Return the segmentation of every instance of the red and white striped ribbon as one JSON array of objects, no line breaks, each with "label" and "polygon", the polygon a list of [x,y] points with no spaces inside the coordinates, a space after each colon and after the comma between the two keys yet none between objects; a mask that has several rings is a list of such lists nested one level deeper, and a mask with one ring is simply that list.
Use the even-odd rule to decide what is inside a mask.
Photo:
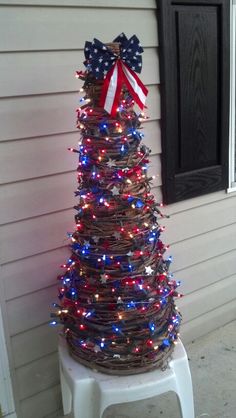
[{"label": "red and white striped ribbon", "polygon": [[104,82],[101,94],[100,104],[111,116],[115,116],[119,105],[119,101],[122,85],[125,84],[132,96],[134,100],[142,110],[145,106],[145,103],[148,92],[148,90],[143,84],[135,72],[131,69],[122,61],[118,59],[113,67],[109,71]]}]

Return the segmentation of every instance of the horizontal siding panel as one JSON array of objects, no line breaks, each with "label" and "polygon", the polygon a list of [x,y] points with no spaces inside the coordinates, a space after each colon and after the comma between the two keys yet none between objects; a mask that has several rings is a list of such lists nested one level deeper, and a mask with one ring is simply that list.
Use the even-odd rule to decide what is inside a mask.
[{"label": "horizontal siding panel", "polygon": [[[69,6],[84,7],[103,7],[107,8],[108,4],[107,0],[1,0],[0,5],[28,5],[37,6],[64,6],[71,7]],[[132,4],[132,9],[144,8],[146,9],[150,8],[152,9],[156,8],[155,0],[136,0],[134,4]],[[119,0],[118,4],[116,0],[109,0],[109,8],[130,8],[131,6],[129,1],[125,0]]]},{"label": "horizontal siding panel", "polygon": [[4,264],[1,268],[1,275],[4,286],[5,294],[5,299],[9,300],[26,294],[31,293],[49,286],[56,284],[56,278],[63,271],[60,267],[70,255],[69,247],[63,247],[56,250],[30,257],[7,264]]},{"label": "horizontal siding panel", "polygon": [[2,184],[7,183],[18,182],[24,180],[56,174],[68,172],[76,169],[77,167],[78,156],[75,154],[68,151],[67,148],[72,147],[76,148],[80,137],[79,131],[74,131],[76,132],[59,135],[55,135],[16,141],[0,142],[0,176]]},{"label": "horizontal siding panel", "polygon": [[[171,216],[171,210],[170,213],[167,207],[164,211],[170,215],[169,219],[164,220],[166,228],[165,238],[169,242],[177,242],[213,230],[236,222],[236,196],[231,199],[226,199],[210,204],[206,205],[183,212],[178,213]],[[177,224],[179,228],[175,228]]]},{"label": "horizontal siding panel", "polygon": [[69,210],[51,214],[23,221],[2,226],[1,228],[2,248],[2,263],[5,263],[47,251],[65,246],[69,241],[66,236],[67,231],[73,231],[75,226],[74,219],[74,210]]},{"label": "horizontal siding panel", "polygon": [[[2,56],[0,60],[0,96],[3,97],[38,94],[49,93],[56,93],[74,91],[79,90],[82,86],[82,81],[76,79],[74,75],[76,70],[83,69],[84,54],[83,51],[52,51],[48,52],[35,52],[9,53]],[[157,48],[146,48],[143,54],[143,69],[140,77],[144,84],[159,84],[159,69],[158,52]]]},{"label": "horizontal siding panel", "polygon": [[143,144],[144,144],[151,149],[151,154],[160,154],[161,152],[161,133],[160,120],[152,120],[154,121],[144,122],[142,131],[144,135]]},{"label": "horizontal siding panel", "polygon": [[[201,263],[210,258],[219,256],[224,253],[234,250],[236,247],[236,243],[235,239],[236,233],[236,224],[234,224],[229,226],[203,234],[175,244],[171,246],[168,252],[173,255],[172,271],[184,269],[192,265],[196,264]],[[167,243],[165,239],[164,238],[164,242]]]},{"label": "horizontal siding panel", "polygon": [[235,284],[236,280],[236,273],[234,275],[217,282],[204,288],[200,289],[177,301],[178,306],[183,316],[183,320],[190,321],[197,317],[228,303],[234,299],[236,299],[236,288]]},{"label": "horizontal siding panel", "polygon": [[160,186],[158,187],[154,187],[152,190],[153,195],[156,201],[157,202],[162,203],[162,199],[163,199],[161,187]]},{"label": "horizontal siding panel", "polygon": [[230,193],[227,193],[224,189],[220,191],[193,198],[183,201],[168,205],[167,206],[168,211],[172,214],[172,215],[180,212],[184,212],[190,209],[199,207],[226,199],[234,198],[234,194]]},{"label": "horizontal siding panel", "polygon": [[36,293],[26,295],[10,301],[6,303],[6,307],[7,313],[9,334],[12,336],[30,329],[41,325],[50,322],[50,314],[52,311],[52,303],[56,301],[57,303],[57,286],[53,286],[41,290]]},{"label": "horizontal siding panel", "polygon": [[78,94],[74,93],[68,93],[66,94],[62,94],[35,96],[16,98],[2,99],[0,111],[0,122],[2,126],[1,139],[6,140],[16,139],[30,137],[34,137],[59,133],[70,132],[76,129],[76,117],[75,110],[78,106]]},{"label": "horizontal siding panel", "polygon": [[[39,179],[31,180],[24,182],[13,183],[9,185],[1,186],[0,204],[1,210],[1,224],[17,221],[46,214],[52,212],[71,208],[79,201],[74,196],[74,191],[77,189],[76,172],[52,176]],[[156,175],[156,178],[152,182],[155,187],[161,182],[161,177],[156,174],[160,171],[160,156],[152,156],[152,163],[149,170],[149,175]]]},{"label": "horizontal siding panel", "polygon": [[184,323],[181,328],[181,338],[185,344],[195,340],[208,333],[236,319],[236,300],[234,300],[217,308],[205,314],[198,317],[191,321]]},{"label": "horizontal siding panel", "polygon": [[16,377],[18,382],[19,392],[19,396],[20,400],[27,398],[36,394],[59,383],[59,371],[58,356],[56,352],[45,357],[20,368],[16,369]]},{"label": "horizontal siding panel", "polygon": [[236,273],[236,249],[227,253],[221,254],[216,257],[210,258],[209,260],[203,261],[186,269],[175,272],[174,273],[176,279],[181,281],[181,286],[180,290],[185,296],[189,293],[197,291],[202,288],[209,285],[219,281]]},{"label": "horizontal siding panel", "polygon": [[[1,140],[8,140],[48,135],[58,133],[70,132],[76,128],[76,122],[75,109],[79,106],[77,93],[58,94],[12,98],[2,99],[0,111]],[[151,120],[160,119],[160,92],[158,86],[154,85],[149,86],[149,94],[147,99],[148,113]]]},{"label": "horizontal siding panel", "polygon": [[77,188],[76,177],[76,173],[68,173],[59,175],[53,176],[2,186],[1,187],[0,203],[1,207],[1,223],[4,224],[4,223],[17,221],[46,214],[52,212],[72,208],[78,201],[74,196],[74,192]]},{"label": "horizontal siding panel", "polygon": [[20,405],[23,418],[44,418],[55,411],[59,410],[62,406],[61,394],[61,390],[60,385],[56,385],[31,397],[20,402]]},{"label": "horizontal siding panel", "polygon": [[[2,22],[0,29],[0,51],[20,51],[70,49],[82,49],[86,40],[90,40],[94,36],[104,42],[109,42],[113,39],[124,29],[128,37],[137,32],[137,23],[139,26],[139,38],[143,46],[157,46],[158,42],[157,33],[157,23],[155,10],[137,10],[127,9],[120,9],[116,12],[108,8],[97,8],[91,9],[83,8],[76,10],[64,7],[60,8],[46,7],[12,7],[2,6],[1,10]],[[96,28],[96,32],[91,37],[91,28]],[[129,33],[125,30],[129,27]]]},{"label": "horizontal siding panel", "polygon": [[58,336],[58,328],[49,326],[47,323],[43,325],[35,328],[12,337],[11,341],[13,353],[14,360],[14,364],[15,368],[18,368],[29,363],[47,355],[53,353],[57,350]]},{"label": "horizontal siding panel", "polygon": [[[71,133],[41,137],[41,138],[22,139],[18,141],[8,141],[0,143],[0,182],[1,184],[51,175],[58,173],[63,173],[77,169],[78,156],[66,150],[69,147],[76,147],[80,138],[80,132],[76,131]],[[144,122],[142,131],[145,136],[143,142],[146,145],[152,150],[152,154],[159,154],[161,151],[160,122],[156,120]]]},{"label": "horizontal siding panel", "polygon": [[152,187],[157,187],[161,185],[161,156],[159,155],[153,155],[149,157],[149,164],[148,173],[148,177],[154,177],[152,180]]}]

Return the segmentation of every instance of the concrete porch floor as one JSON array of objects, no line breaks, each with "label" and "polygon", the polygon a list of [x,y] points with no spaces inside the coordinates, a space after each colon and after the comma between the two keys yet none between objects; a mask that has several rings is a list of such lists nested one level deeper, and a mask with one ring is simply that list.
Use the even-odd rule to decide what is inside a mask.
[{"label": "concrete porch floor", "polygon": [[[195,410],[195,418],[236,418],[236,320],[184,346],[188,354],[192,377],[194,394]],[[175,393],[169,393],[143,401],[112,406],[105,411],[103,418],[181,418],[177,399]]]}]

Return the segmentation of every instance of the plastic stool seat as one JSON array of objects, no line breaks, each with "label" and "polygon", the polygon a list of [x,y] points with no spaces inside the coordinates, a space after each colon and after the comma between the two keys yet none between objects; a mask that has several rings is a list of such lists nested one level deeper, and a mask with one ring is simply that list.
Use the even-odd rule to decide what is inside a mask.
[{"label": "plastic stool seat", "polygon": [[179,401],[183,418],[194,418],[194,410],[192,384],[187,355],[182,342],[179,340],[175,348],[172,358],[169,362],[169,367],[163,371],[159,369],[140,374],[127,376],[119,376],[109,375],[94,371],[80,364],[71,357],[68,351],[67,345],[64,339],[60,338],[59,349],[60,373],[64,415],[68,414],[72,411],[75,418],[101,418],[105,409],[110,405],[135,401],[153,397],[169,391],[174,391],[178,396]]}]

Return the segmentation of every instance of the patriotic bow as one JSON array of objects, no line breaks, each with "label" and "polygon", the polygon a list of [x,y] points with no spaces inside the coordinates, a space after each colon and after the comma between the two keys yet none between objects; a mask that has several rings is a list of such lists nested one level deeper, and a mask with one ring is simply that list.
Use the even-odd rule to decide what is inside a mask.
[{"label": "patriotic bow", "polygon": [[100,101],[100,105],[109,113],[113,116],[115,116],[119,104],[119,100],[122,84],[125,84],[135,101],[142,110],[145,106],[145,102],[148,91],[139,78],[136,73],[140,73],[142,68],[142,59],[141,54],[144,50],[139,44],[138,38],[134,34],[129,40],[122,32],[113,42],[120,42],[120,51],[119,55],[113,53],[111,49],[95,38],[92,42],[86,42],[84,51],[86,60],[85,64],[88,69],[96,79],[104,79],[104,83],[102,89]]}]

